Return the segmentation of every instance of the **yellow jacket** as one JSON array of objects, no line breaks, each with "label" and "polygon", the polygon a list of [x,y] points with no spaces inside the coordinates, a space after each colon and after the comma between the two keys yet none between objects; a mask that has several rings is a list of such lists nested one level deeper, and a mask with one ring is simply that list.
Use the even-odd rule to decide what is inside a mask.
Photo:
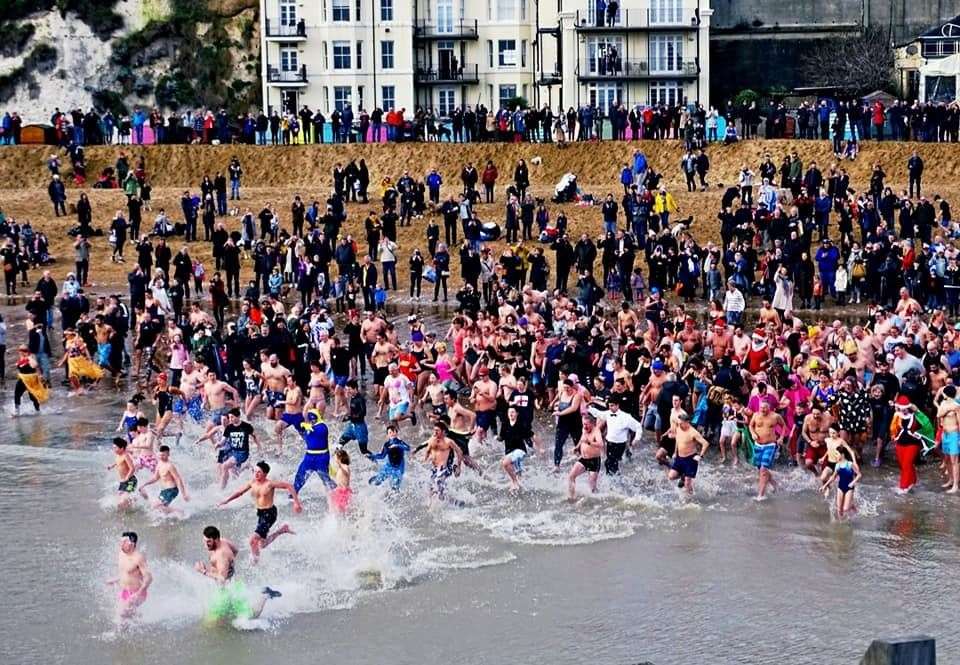
[{"label": "yellow jacket", "polygon": [[661,214],[665,212],[670,213],[678,212],[678,207],[674,198],[671,193],[668,192],[664,194],[659,192],[654,197],[653,213],[657,214]]}]

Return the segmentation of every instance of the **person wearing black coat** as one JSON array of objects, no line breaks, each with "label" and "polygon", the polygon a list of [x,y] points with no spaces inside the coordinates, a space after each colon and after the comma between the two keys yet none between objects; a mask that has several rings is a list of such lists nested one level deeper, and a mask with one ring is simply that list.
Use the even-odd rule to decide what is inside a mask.
[{"label": "person wearing black coat", "polygon": [[559,237],[550,247],[556,254],[556,288],[562,292],[566,292],[571,268],[575,262],[580,262],[566,235],[564,234]]},{"label": "person wearing black coat", "polygon": [[529,171],[524,159],[520,159],[514,171],[514,179],[518,192],[519,197],[522,201],[530,184],[529,175]]}]

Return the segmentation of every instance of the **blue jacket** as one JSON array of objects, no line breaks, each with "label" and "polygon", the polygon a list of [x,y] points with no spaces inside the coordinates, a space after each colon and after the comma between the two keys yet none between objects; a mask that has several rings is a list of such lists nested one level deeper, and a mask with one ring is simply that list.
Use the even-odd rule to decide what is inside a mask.
[{"label": "blue jacket", "polygon": [[629,167],[625,167],[621,172],[620,180],[621,184],[628,185],[632,184],[633,180],[633,173]]},{"label": "blue jacket", "polygon": [[835,274],[840,257],[840,252],[833,244],[828,248],[821,247],[817,251],[815,257],[819,270],[821,274]]},{"label": "blue jacket", "polygon": [[648,167],[646,158],[644,153],[641,152],[635,155],[633,159],[633,173],[638,174],[646,171]]},{"label": "blue jacket", "polygon": [[442,179],[439,173],[432,172],[426,176],[425,183],[429,189],[439,189],[442,183]]}]

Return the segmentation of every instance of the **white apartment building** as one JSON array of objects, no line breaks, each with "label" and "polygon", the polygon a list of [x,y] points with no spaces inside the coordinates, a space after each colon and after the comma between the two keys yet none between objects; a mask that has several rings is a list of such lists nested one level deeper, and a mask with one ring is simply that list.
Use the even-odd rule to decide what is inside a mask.
[{"label": "white apartment building", "polygon": [[455,106],[484,104],[493,111],[519,96],[535,107],[548,104],[555,109],[590,104],[606,109],[614,103],[639,104],[709,101],[709,0],[624,0],[615,12],[598,11],[607,5],[596,0],[260,0],[263,108],[293,110],[306,105],[328,112],[349,103],[355,108],[405,108],[409,115],[416,106],[432,107],[446,117]]}]

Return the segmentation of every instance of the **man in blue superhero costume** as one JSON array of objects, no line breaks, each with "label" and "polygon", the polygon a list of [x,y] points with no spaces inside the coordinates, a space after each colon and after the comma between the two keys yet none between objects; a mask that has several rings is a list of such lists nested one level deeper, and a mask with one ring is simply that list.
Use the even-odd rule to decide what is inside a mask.
[{"label": "man in blue superhero costume", "polygon": [[319,411],[314,408],[307,412],[305,420],[298,425],[296,429],[305,442],[305,449],[304,456],[295,475],[294,487],[298,493],[305,484],[307,479],[311,473],[317,473],[320,479],[329,490],[337,485],[329,476],[330,457],[328,445],[328,429]]}]

